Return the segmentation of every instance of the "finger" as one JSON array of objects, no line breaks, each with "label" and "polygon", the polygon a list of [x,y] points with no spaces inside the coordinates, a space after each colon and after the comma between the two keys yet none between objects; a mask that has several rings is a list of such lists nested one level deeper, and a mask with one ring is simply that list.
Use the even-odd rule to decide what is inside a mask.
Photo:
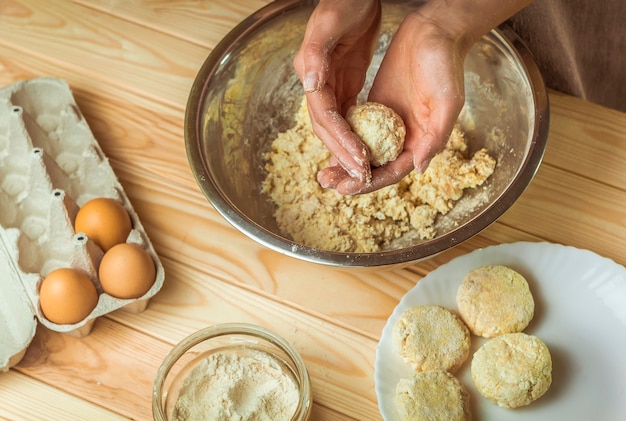
[{"label": "finger", "polygon": [[294,66],[306,92],[318,92],[326,83],[330,71],[330,58],[338,42],[344,34],[344,26],[339,23],[340,15],[334,8],[325,2],[320,2],[308,21],[303,41],[294,59]]},{"label": "finger", "polygon": [[297,62],[293,62],[299,76],[304,90],[309,93],[314,92],[318,92],[327,82],[330,66],[330,55],[334,47],[331,37],[326,43],[319,39],[314,39],[310,40],[304,44],[301,50],[296,57]]},{"label": "finger", "polygon": [[336,108],[336,100],[330,88],[325,87],[319,92],[307,94],[307,98],[313,131],[322,141],[341,166],[353,177],[365,181],[371,179],[370,158],[369,150],[352,130],[347,122],[339,113]]},{"label": "finger", "polygon": [[352,177],[365,182],[371,180],[371,169],[369,163],[369,152],[357,136],[349,130],[339,129],[332,132],[325,128],[322,123],[318,125],[314,124],[314,131],[334,157],[337,163]]},{"label": "finger", "polygon": [[349,174],[345,170],[339,166],[330,166],[319,171],[317,175],[317,179],[319,184],[324,188],[335,188],[339,183],[345,179],[350,178]]},{"label": "finger", "polygon": [[412,148],[411,155],[412,153],[412,165],[418,172],[422,173],[426,170],[430,163],[430,162],[439,150],[445,146],[445,142],[440,146],[440,142],[435,140],[435,136],[431,133],[425,133],[420,139],[416,147]]},{"label": "finger", "polygon": [[352,195],[369,193],[384,187],[394,184],[398,182],[413,170],[413,163],[412,154],[408,151],[404,151],[399,155],[397,159],[377,168],[372,171],[372,179],[370,183],[365,183],[353,178],[345,178],[336,185],[337,192],[343,195]]},{"label": "finger", "polygon": [[448,140],[456,122],[458,115],[463,104],[463,99],[459,98],[455,99],[444,99],[440,101],[433,108],[430,113],[426,130],[419,139],[416,145],[412,148],[413,152],[413,166],[420,172],[425,171],[433,157],[444,148]]}]

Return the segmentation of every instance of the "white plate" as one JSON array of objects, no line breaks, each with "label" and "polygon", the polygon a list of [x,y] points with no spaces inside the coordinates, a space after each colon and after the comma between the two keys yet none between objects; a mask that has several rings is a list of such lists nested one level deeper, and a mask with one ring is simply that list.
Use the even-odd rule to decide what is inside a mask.
[{"label": "white plate", "polygon": [[[456,375],[470,392],[473,419],[485,421],[530,420],[577,420],[622,421],[626,419],[626,268],[589,251],[554,244],[521,242],[488,247],[457,258],[431,272],[404,296],[386,323],[377,349],[375,365],[375,387],[381,413],[386,421],[398,420],[394,398],[395,387],[400,378],[410,375],[412,369],[404,363],[395,350],[391,339],[393,327],[404,310],[411,306],[430,304],[442,305],[457,312],[455,298],[458,285],[469,270],[483,265],[500,264],[508,266],[525,276],[535,299],[535,317],[525,332],[539,337],[549,346],[553,361],[553,384],[545,395],[528,406],[512,410],[501,408],[482,397],[474,387],[469,368],[471,355]],[[472,353],[486,340],[472,336]]]}]

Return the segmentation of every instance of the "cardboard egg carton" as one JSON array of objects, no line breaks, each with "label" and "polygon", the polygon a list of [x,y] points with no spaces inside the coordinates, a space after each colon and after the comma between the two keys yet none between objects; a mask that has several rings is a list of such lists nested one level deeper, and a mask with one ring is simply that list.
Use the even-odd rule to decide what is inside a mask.
[{"label": "cardboard egg carton", "polygon": [[[38,321],[49,329],[79,337],[89,334],[96,318],[120,308],[135,313],[144,311],[150,298],[161,289],[164,278],[163,267],[136,213],[77,105],[68,84],[62,80],[46,77],[21,81],[0,90],[0,370],[6,370],[19,362],[34,336]],[[112,198],[123,204],[131,218],[133,228],[126,241],[140,245],[152,256],[156,270],[156,280],[150,290],[138,299],[118,299],[103,292],[97,274],[103,251],[84,234],[74,232],[74,221],[79,208],[89,200],[98,197]],[[58,325],[46,319],[39,304],[39,288],[43,280],[51,271],[63,267],[72,267],[84,271],[94,283],[99,294],[98,304],[89,316],[80,322],[72,325]]]}]

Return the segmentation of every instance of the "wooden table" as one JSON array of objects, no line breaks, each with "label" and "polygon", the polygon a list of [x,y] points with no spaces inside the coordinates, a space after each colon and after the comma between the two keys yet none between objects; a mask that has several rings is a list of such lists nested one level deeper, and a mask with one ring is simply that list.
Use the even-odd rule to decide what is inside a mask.
[{"label": "wooden table", "polygon": [[301,352],[312,376],[315,420],[380,420],[374,388],[374,353],[384,324],[401,297],[427,273],[452,258],[484,246],[517,241],[546,241],[586,248],[626,265],[626,115],[562,94],[550,92],[552,120],[546,157],[533,182],[515,205],[483,233],[438,257],[396,271],[347,272],[302,262],[268,250],[238,232],[221,218],[200,192],[187,163],[183,134],[184,107],[195,74],[213,47],[237,22],[269,2],[265,0],[164,1],[68,0],[0,0],[0,86],[48,74],[68,81],[84,114],[137,211],[165,267],[166,281],[145,312],[134,315],[119,311],[97,320],[91,335],[79,339],[40,328],[21,363],[0,376],[0,418],[66,420],[151,419],[151,388],[159,363],[175,343],[197,329],[220,322],[243,321],[266,326],[287,338]]}]

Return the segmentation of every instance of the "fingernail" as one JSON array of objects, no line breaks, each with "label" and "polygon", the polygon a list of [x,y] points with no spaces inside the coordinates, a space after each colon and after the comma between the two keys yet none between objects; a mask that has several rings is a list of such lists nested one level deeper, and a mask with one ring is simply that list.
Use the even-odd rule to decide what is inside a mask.
[{"label": "fingernail", "polygon": [[323,172],[318,172],[317,176],[317,180],[321,187],[324,188],[330,188],[335,186],[336,182],[330,177],[325,176]]},{"label": "fingernail", "polygon": [[303,82],[303,87],[306,92],[315,92],[319,90],[319,84],[317,74],[316,72],[308,72],[307,74],[306,72]]}]

